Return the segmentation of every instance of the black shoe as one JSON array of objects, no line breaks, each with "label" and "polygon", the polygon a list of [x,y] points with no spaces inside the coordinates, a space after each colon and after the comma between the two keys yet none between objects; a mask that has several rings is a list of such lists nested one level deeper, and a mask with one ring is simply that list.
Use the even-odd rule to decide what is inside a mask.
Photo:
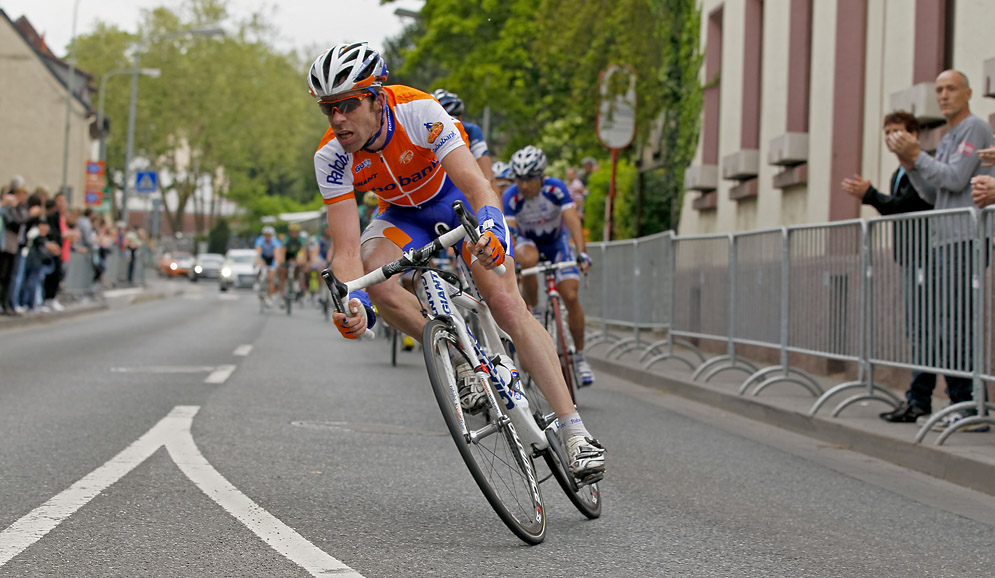
[{"label": "black shoe", "polygon": [[931,412],[920,407],[903,402],[898,407],[891,411],[879,414],[879,417],[885,421],[893,423],[914,423],[918,417],[929,415]]}]

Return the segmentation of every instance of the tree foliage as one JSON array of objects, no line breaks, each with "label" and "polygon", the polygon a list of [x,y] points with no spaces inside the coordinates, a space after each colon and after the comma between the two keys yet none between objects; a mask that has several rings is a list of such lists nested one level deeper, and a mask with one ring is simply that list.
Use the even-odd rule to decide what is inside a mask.
[{"label": "tree foliage", "polygon": [[[79,37],[75,46],[79,66],[100,78],[113,69],[131,69],[136,54],[141,68],[160,68],[160,78],[141,77],[135,127],[135,157],[147,159],[154,168],[163,172],[163,193],[174,192],[179,200],[177,209],[166,214],[176,228],[182,221],[188,202],[202,189],[243,202],[261,195],[285,195],[304,201],[315,199],[311,157],[325,120],[315,112],[303,84],[304,63],[292,55],[280,53],[269,45],[274,34],[258,13],[238,21],[228,9],[229,0],[188,0],[143,11],[139,30],[134,35],[100,23],[92,34]],[[108,166],[124,169],[131,75],[123,75],[107,81],[105,112],[113,127],[107,148]],[[221,38],[182,34],[184,30],[201,29],[223,25],[228,33]]]},{"label": "tree foliage", "polygon": [[[701,62],[698,47],[700,16],[695,0],[590,0],[583,2],[555,0],[426,0],[417,25],[408,28],[406,41],[398,48],[403,60],[400,73],[424,81],[424,89],[442,86],[461,95],[471,112],[490,107],[496,128],[488,137],[497,157],[508,158],[511,152],[527,144],[540,144],[551,158],[565,158],[575,165],[583,156],[609,157],[595,135],[600,73],[612,63],[627,64],[635,70],[637,79],[637,142],[650,144],[652,126],[662,117],[666,130],[657,132],[665,174],[661,188],[642,196],[633,188],[632,201],[617,208],[633,212],[634,233],[650,233],[672,224],[670,216],[659,212],[682,193],[683,172],[696,148],[701,100],[698,72]],[[634,147],[622,152],[622,157],[635,161]],[[621,214],[616,217],[623,222],[631,217]]]}]

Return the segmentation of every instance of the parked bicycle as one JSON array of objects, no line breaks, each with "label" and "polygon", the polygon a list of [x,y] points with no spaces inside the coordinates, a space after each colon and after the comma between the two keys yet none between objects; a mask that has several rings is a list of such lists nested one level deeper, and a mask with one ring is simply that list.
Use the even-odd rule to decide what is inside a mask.
[{"label": "parked bicycle", "polygon": [[533,267],[523,269],[519,274],[523,276],[543,274],[546,298],[542,321],[544,326],[551,335],[554,341],[563,374],[575,406],[577,404],[578,390],[581,386],[577,362],[576,350],[565,319],[566,309],[562,302],[556,283],[556,271],[564,269],[577,268],[577,263],[570,261],[555,263],[544,261]]},{"label": "parked bicycle", "polygon": [[[598,485],[600,474],[580,483],[569,473],[566,450],[556,431],[556,417],[537,389],[530,393],[535,403],[524,395],[518,371],[504,346],[511,341],[498,327],[461,259],[458,274],[433,268],[430,257],[439,251],[455,245],[467,236],[474,243],[478,237],[474,216],[459,201],[453,206],[464,227],[444,233],[432,242],[362,277],[346,283],[340,281],[327,269],[321,273],[333,296],[333,305],[337,311],[347,314],[346,299],[350,292],[367,288],[410,269],[415,271],[414,288],[429,320],[423,331],[423,350],[431,385],[449,431],[469,471],[493,509],[512,532],[529,545],[543,542],[546,526],[546,514],[539,483],[554,477],[575,506],[588,518],[600,517],[602,507]],[[486,408],[475,414],[464,412],[460,402],[459,379],[468,371],[482,381],[487,399]],[[537,477],[534,458],[543,456],[550,472],[546,479]],[[368,329],[364,337],[372,338],[373,332]]]}]

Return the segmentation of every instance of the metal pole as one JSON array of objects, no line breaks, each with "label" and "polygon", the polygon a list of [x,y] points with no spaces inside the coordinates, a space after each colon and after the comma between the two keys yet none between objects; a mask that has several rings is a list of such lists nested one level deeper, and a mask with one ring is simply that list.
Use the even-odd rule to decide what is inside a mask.
[{"label": "metal pole", "polygon": [[71,106],[73,98],[75,79],[76,74],[75,69],[75,36],[78,8],[80,0],[76,0],[74,4],[72,32],[70,47],[69,72],[67,80],[67,92],[65,122],[64,137],[64,147],[62,181],[61,192],[67,193],[69,145],[71,129]]},{"label": "metal pole", "polygon": [[136,47],[133,59],[132,82],[129,109],[129,114],[127,136],[126,155],[124,171],[124,182],[122,188],[122,204],[120,214],[120,218],[125,224],[126,229],[128,225],[128,194],[132,178],[131,169],[131,165],[133,158],[135,121],[137,96],[140,47]]}]

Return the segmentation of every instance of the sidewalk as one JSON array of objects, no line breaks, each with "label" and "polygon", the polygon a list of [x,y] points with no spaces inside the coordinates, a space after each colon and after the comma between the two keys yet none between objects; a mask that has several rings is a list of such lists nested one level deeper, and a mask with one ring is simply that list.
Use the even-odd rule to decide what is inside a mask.
[{"label": "sidewalk", "polygon": [[17,316],[0,316],[0,330],[44,324],[102,311],[112,308],[144,302],[182,294],[187,280],[171,280],[158,278],[151,269],[147,272],[145,286],[131,286],[106,289],[91,296],[60,296],[59,301],[64,306],[64,311],[27,312]]},{"label": "sidewalk", "polygon": [[[612,345],[602,342],[587,346],[585,356],[594,369],[640,385],[657,389],[810,437],[976,490],[995,495],[995,431],[984,433],[956,432],[941,445],[934,444],[939,434],[931,432],[919,445],[913,441],[921,426],[913,424],[892,424],[882,421],[877,415],[891,408],[881,401],[861,401],[848,406],[836,417],[832,416],[837,404],[861,391],[854,389],[839,393],[821,406],[815,416],[808,415],[816,399],[809,391],[794,383],[773,384],[755,396],[752,388],[740,396],[739,388],[750,374],[745,371],[731,370],[720,373],[707,383],[692,380],[692,372],[687,365],[674,360],[663,361],[646,370],[639,361],[640,349],[609,360],[606,356]],[[840,383],[824,376],[815,376],[824,391]],[[946,400],[935,400],[934,410],[945,408]],[[629,337],[632,333],[617,333],[622,337]]]}]

